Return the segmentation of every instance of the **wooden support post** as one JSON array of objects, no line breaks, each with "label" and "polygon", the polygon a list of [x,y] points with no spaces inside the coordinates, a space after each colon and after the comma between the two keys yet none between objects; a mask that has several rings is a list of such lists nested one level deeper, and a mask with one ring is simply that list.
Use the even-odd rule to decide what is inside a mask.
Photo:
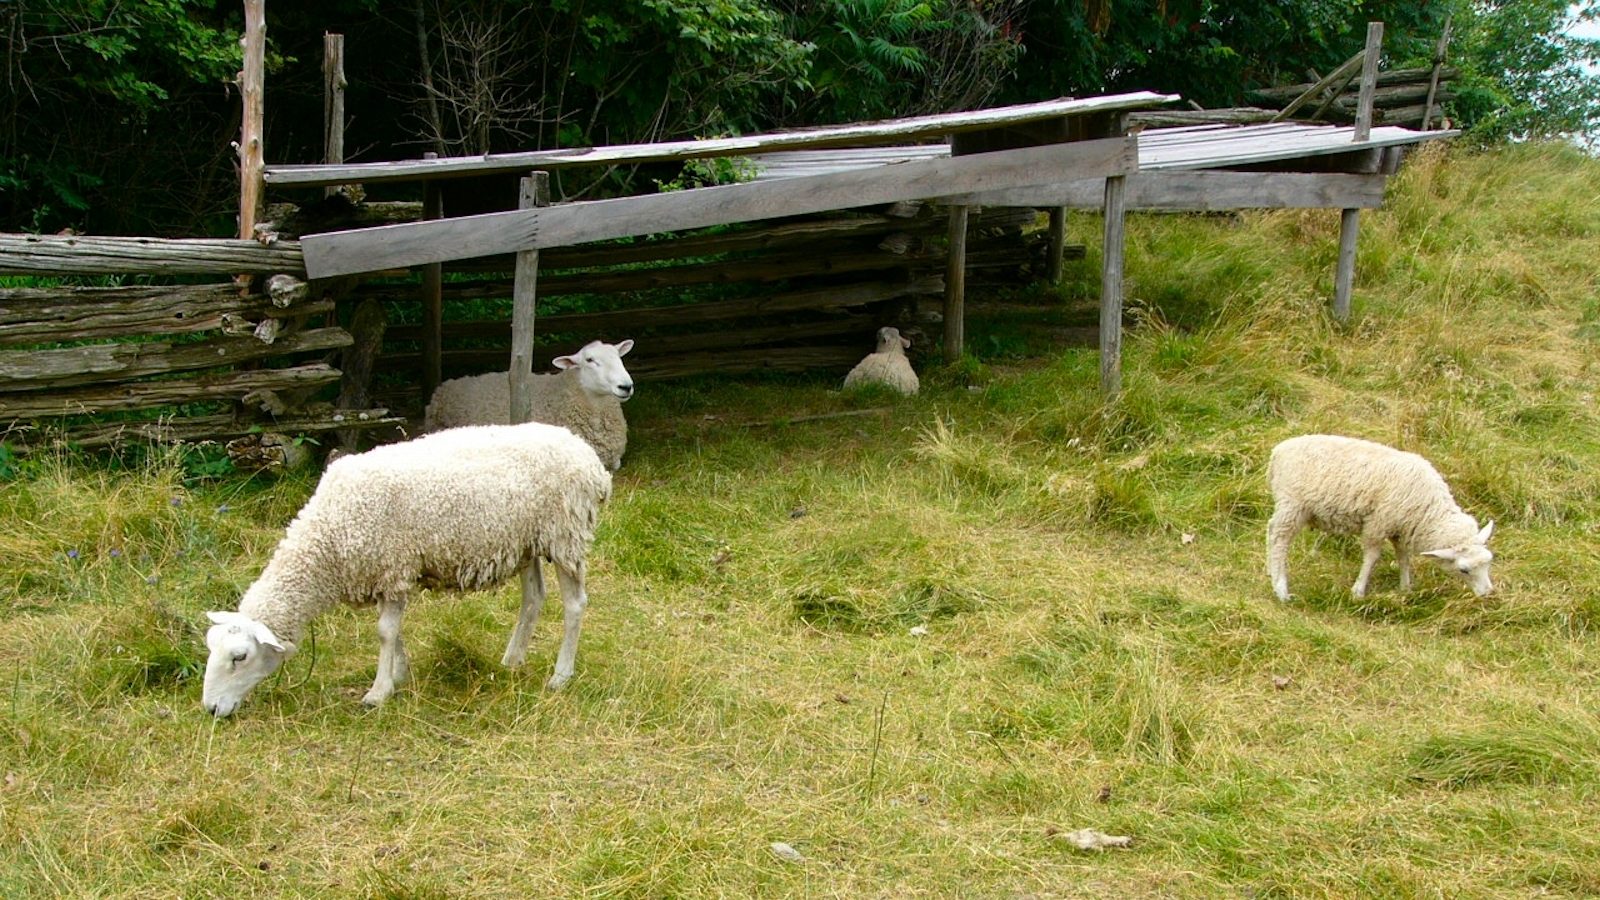
[{"label": "wooden support post", "polygon": [[[431,263],[422,266],[421,298],[423,306],[422,329],[422,394],[424,405],[430,400],[442,377],[442,263]],[[430,180],[424,183],[423,219],[438,219],[443,217],[441,189],[436,181]],[[425,159],[438,158],[434,151],[423,153]]]},{"label": "wooden support post", "polygon": [[965,204],[950,207],[945,287],[943,353],[946,363],[953,363],[962,356],[964,348],[964,310],[965,264],[969,209]]},{"label": "wooden support post", "polygon": [[[513,293],[513,309],[509,376],[510,422],[519,423],[528,421],[531,413],[533,351],[539,250],[522,250],[516,254]],[[543,171],[535,171],[520,181],[519,209],[529,209],[549,205],[549,174]]]},{"label": "wooden support post", "polygon": [[[349,328],[354,343],[343,350],[340,365],[341,375],[340,390],[336,404],[338,410],[365,410],[371,406],[371,381],[373,371],[381,350],[387,319],[382,303],[371,297],[357,304]],[[358,452],[361,430],[347,429],[339,433],[339,447],[346,452]]]},{"label": "wooden support post", "polygon": [[255,225],[259,220],[263,204],[265,167],[263,142],[264,118],[265,0],[244,0],[245,32],[240,42],[243,48],[243,66],[237,77],[243,104],[240,137],[237,148],[240,170],[239,238],[253,239]]},{"label": "wooden support post", "polygon": [[1047,280],[1053,284],[1059,282],[1063,274],[1065,241],[1065,225],[1068,207],[1052,207],[1049,213]]},{"label": "wooden support post", "polygon": [[1104,193],[1104,228],[1100,325],[1100,385],[1102,394],[1109,397],[1119,394],[1121,386],[1121,365],[1125,219],[1126,207],[1125,176],[1106,178]]},{"label": "wooden support post", "polygon": [[[1341,211],[1340,246],[1336,269],[1335,292],[1332,311],[1335,319],[1342,323],[1350,320],[1359,226],[1359,209],[1348,208]],[[1367,141],[1370,135],[1373,112],[1373,98],[1376,87],[1384,27],[1383,22],[1369,22],[1355,125],[1352,141],[1358,143]]]},{"label": "wooden support post", "polygon": [[[340,164],[344,162],[345,97],[347,85],[344,68],[344,35],[325,33],[323,70],[324,82],[324,127],[325,143],[324,162],[330,164]],[[338,192],[338,186],[327,186],[324,190],[325,195],[331,195]]]}]

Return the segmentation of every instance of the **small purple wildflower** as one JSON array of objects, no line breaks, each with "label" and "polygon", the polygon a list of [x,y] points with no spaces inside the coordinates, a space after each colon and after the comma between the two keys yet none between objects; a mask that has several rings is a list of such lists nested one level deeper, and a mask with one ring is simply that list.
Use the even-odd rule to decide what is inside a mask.
[{"label": "small purple wildflower", "polygon": [[69,549],[67,552],[67,558],[76,560],[79,556],[79,551],[75,549]]},{"label": "small purple wildflower", "polygon": [[148,576],[144,579],[146,584],[153,585],[159,581],[158,576],[151,575],[153,576]]},{"label": "small purple wildflower", "polygon": [[217,508],[217,513],[225,513],[229,511],[230,507],[226,504],[223,504]]},{"label": "small purple wildflower", "polygon": [[111,549],[109,552],[109,556],[113,558],[120,557],[121,553],[119,549]]},{"label": "small purple wildflower", "polygon": [[178,497],[172,497],[171,500],[171,505],[175,507],[182,505],[182,498]]}]

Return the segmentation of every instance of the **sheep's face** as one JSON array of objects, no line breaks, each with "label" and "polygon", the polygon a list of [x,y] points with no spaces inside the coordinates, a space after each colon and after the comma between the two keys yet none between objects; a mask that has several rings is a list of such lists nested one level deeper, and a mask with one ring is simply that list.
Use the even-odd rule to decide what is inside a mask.
[{"label": "sheep's face", "polygon": [[205,709],[218,718],[227,717],[236,711],[253,688],[277,669],[284,658],[292,653],[292,646],[280,641],[266,625],[236,612],[212,612],[207,614],[214,624],[207,632],[206,638],[209,654],[204,680],[202,702]]},{"label": "sheep's face", "polygon": [[1494,589],[1490,576],[1490,567],[1493,560],[1493,552],[1486,546],[1495,524],[1491,520],[1475,537],[1463,544],[1455,547],[1422,552],[1424,556],[1430,557],[1449,569],[1454,575],[1467,583],[1477,596],[1488,596]]},{"label": "sheep's face", "polygon": [[580,386],[585,392],[598,397],[613,397],[623,402],[631,398],[634,388],[632,379],[621,360],[633,346],[633,340],[626,340],[614,345],[596,340],[586,345],[575,354],[555,358],[552,362],[559,369],[577,369]]},{"label": "sheep's face", "polygon": [[911,346],[911,341],[900,334],[897,328],[885,326],[879,329],[877,335],[877,352],[881,353],[896,352],[902,352]]}]

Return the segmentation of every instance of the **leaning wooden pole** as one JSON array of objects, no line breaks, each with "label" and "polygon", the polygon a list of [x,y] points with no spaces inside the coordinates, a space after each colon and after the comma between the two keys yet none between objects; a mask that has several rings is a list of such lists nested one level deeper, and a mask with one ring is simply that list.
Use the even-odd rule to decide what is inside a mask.
[{"label": "leaning wooden pole", "polygon": [[1447,59],[1448,44],[1452,25],[1452,16],[1447,16],[1440,38],[1436,46],[1432,61],[1428,93],[1426,98],[1420,130],[1429,131],[1442,69]]},{"label": "leaning wooden pole", "polygon": [[240,137],[237,145],[240,173],[239,237],[251,240],[263,206],[265,165],[263,142],[264,116],[265,0],[244,0],[245,30],[241,42],[243,49],[243,66],[237,77],[243,106]]},{"label": "leaning wooden pole", "polygon": [[[1348,322],[1350,318],[1359,224],[1359,209],[1344,209],[1341,213],[1340,248],[1336,268],[1335,295],[1333,305],[1333,317],[1340,322]],[[1361,79],[1356,120],[1352,140],[1356,143],[1364,143],[1369,139],[1373,114],[1373,99],[1376,87],[1384,27],[1383,22],[1370,22],[1368,28],[1365,55]]]},{"label": "leaning wooden pole", "polygon": [[[531,418],[533,349],[535,326],[539,250],[518,251],[515,258],[509,376],[509,421],[516,423],[526,422]],[[520,181],[519,209],[530,209],[549,205],[549,172],[537,171]]]}]

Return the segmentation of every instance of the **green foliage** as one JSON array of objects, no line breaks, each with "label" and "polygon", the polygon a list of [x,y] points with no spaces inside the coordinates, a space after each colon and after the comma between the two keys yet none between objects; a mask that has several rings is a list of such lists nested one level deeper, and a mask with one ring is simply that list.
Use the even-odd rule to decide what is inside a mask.
[{"label": "green foliage", "polygon": [[1570,21],[1600,21],[1600,5],[1592,1],[1571,3],[1566,0],[1498,0],[1489,3],[1465,4],[1458,12],[1454,56],[1466,74],[1458,99],[1451,105],[1458,120],[1482,143],[1496,143],[1511,139],[1538,139],[1571,135],[1586,136],[1591,148],[1600,129],[1600,94],[1596,93],[1593,67],[1600,63],[1600,40],[1579,38],[1565,31]]}]

